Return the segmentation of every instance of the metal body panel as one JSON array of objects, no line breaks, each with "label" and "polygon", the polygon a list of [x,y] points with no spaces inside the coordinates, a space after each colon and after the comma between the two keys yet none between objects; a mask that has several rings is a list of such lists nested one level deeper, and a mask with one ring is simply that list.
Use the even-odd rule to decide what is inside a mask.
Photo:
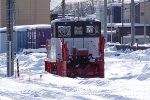
[{"label": "metal body panel", "polygon": [[46,40],[51,38],[50,37],[51,32],[50,28],[45,29],[45,28],[41,29],[36,29],[36,48],[41,48],[45,47],[46,43]]},{"label": "metal body panel", "polygon": [[0,53],[6,53],[7,47],[6,49],[7,38],[7,34],[5,33],[0,33]]},{"label": "metal body panel", "polygon": [[[93,37],[94,38],[90,37],[92,38],[83,38],[85,39],[81,38],[64,38],[64,40],[67,44],[68,49],[69,51],[69,55],[72,55],[72,49],[73,47],[79,49],[87,49],[89,52],[89,54],[93,54],[94,58],[95,57],[99,56],[98,49],[98,45],[97,45],[99,41],[99,40],[98,36],[97,38]],[[50,55],[50,56],[54,56],[54,50],[56,53],[55,60],[56,62],[56,58],[62,58],[61,55],[61,38],[51,38],[51,47],[53,50],[52,49],[53,53],[51,54]],[[84,46],[83,44],[84,42]]]}]

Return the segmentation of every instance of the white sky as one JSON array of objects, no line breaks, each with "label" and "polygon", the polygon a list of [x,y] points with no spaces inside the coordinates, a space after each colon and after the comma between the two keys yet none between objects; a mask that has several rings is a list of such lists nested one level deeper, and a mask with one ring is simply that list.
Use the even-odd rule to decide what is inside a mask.
[{"label": "white sky", "polygon": [[[51,0],[51,4],[49,5],[51,5],[51,9],[55,8],[56,6],[60,5],[60,4],[62,0]],[[74,2],[87,1],[85,0],[66,0],[66,4],[68,2]],[[131,0],[124,0],[124,2],[131,2]],[[134,1],[138,1],[140,0],[136,0]]]},{"label": "white sky", "polygon": [[[63,1],[61,0],[51,0],[51,4],[49,5],[51,5],[51,9],[52,9],[57,6],[61,4],[60,3]],[[84,0],[66,0],[66,4],[68,2],[75,2],[86,1]]]}]

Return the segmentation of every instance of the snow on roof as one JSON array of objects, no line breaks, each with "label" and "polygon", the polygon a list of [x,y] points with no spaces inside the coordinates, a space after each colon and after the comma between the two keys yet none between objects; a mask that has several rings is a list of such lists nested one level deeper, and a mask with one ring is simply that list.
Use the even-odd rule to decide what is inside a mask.
[{"label": "snow on roof", "polygon": [[6,31],[6,27],[2,27],[4,28],[0,28],[0,33],[2,33]]},{"label": "snow on roof", "polygon": [[35,28],[50,28],[52,26],[49,24],[37,24],[35,25],[29,25],[27,26],[34,29]]},{"label": "snow on roof", "polygon": [[[135,38],[144,38],[144,35],[135,35]],[[131,38],[131,34],[126,35],[128,36],[122,36],[125,38]],[[146,38],[149,38],[148,34],[147,36],[146,34]]]},{"label": "snow on roof", "polygon": [[116,30],[111,30],[113,31],[107,31],[107,34],[116,34]]},{"label": "snow on roof", "polygon": [[[30,29],[43,28],[50,28],[52,26],[49,24],[37,24],[33,25],[23,25],[15,26],[12,28],[16,31],[27,31],[25,30]],[[0,33],[6,32],[6,27],[2,27],[4,28],[0,28]]]},{"label": "snow on roof", "polygon": [[26,31],[28,29],[28,25],[22,25],[20,26],[15,26],[12,28],[16,31]]},{"label": "snow on roof", "polygon": [[[122,27],[122,23],[112,23],[112,27],[118,28],[116,27]],[[131,23],[123,23],[123,26],[126,27],[131,27]],[[134,26],[144,26],[144,24],[139,23],[135,23]],[[111,27],[111,23],[107,23],[107,26],[110,27]],[[146,26],[150,26],[149,24],[146,24]]]},{"label": "snow on roof", "polygon": [[[111,30],[113,31],[107,31],[107,34],[116,34],[116,30]],[[101,34],[104,34],[104,30],[101,30]]]},{"label": "snow on roof", "polygon": [[64,2],[68,3],[79,2],[88,1],[86,0],[67,0]]},{"label": "snow on roof", "polygon": [[64,18],[59,18],[51,21],[51,23],[59,22],[68,21],[72,21],[76,18],[72,17],[66,17]]},{"label": "snow on roof", "polygon": [[90,14],[92,15],[88,15],[84,18],[95,18],[96,20],[96,14]]},{"label": "snow on roof", "polygon": [[122,3],[111,3],[106,6],[122,6]]},{"label": "snow on roof", "polygon": [[91,21],[89,20],[94,21],[100,21],[94,17],[97,17],[94,15],[89,15],[89,16],[82,18],[84,17],[78,17],[80,18],[76,17],[68,17],[56,19],[51,21],[51,23],[60,22],[64,22],[75,21],[79,21],[77,20],[82,21]]},{"label": "snow on roof", "polygon": [[[144,0],[134,0],[134,3],[142,2]],[[127,3],[131,3],[131,0],[126,0],[123,2]]]}]

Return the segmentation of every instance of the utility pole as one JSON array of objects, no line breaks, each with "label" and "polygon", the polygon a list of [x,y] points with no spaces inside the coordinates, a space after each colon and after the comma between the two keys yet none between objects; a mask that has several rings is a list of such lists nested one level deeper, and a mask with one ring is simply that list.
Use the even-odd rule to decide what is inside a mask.
[{"label": "utility pole", "polygon": [[135,25],[134,27],[135,21],[135,13],[134,0],[131,0],[131,45],[134,45],[135,41]]},{"label": "utility pole", "polygon": [[146,43],[146,5],[145,0],[144,1],[144,43]]},{"label": "utility pole", "polygon": [[79,22],[80,12],[80,6],[79,8],[80,4],[78,1],[78,11],[77,9],[78,13],[78,20]]},{"label": "utility pole", "polygon": [[124,0],[122,0],[122,5],[121,9],[122,7],[121,12],[122,10],[121,16],[122,28],[122,32],[121,35],[122,33],[121,38],[121,45],[123,42],[123,33],[124,21]]},{"label": "utility pole", "polygon": [[62,18],[65,18],[65,8],[66,8],[65,4],[65,0],[62,0]]},{"label": "utility pole", "polygon": [[104,36],[107,43],[107,0],[104,0]]},{"label": "utility pole", "polygon": [[111,44],[112,42],[112,34],[113,36],[112,29],[112,23],[113,19],[112,8],[112,3],[111,1],[110,11],[111,19],[110,17],[111,25]]},{"label": "utility pole", "polygon": [[94,14],[94,1],[92,0],[92,14]]},{"label": "utility pole", "polygon": [[7,16],[6,14],[7,18],[6,20],[7,24],[7,76],[10,77],[14,75],[14,55],[13,40],[13,18],[14,20],[13,15],[13,10],[14,0],[7,0],[6,4],[7,10]]}]

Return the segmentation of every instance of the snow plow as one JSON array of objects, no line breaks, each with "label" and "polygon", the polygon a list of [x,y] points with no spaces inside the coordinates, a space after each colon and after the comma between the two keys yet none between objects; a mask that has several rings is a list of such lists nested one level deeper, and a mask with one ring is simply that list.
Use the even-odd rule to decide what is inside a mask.
[{"label": "snow plow", "polygon": [[101,34],[101,22],[94,20],[80,20],[62,19],[60,20],[56,20],[52,22],[52,34],[51,39],[47,41],[47,57],[45,60],[45,71],[49,72],[50,73],[55,74],[60,76],[69,77],[76,78],[74,77],[89,78],[96,78],[94,77],[104,78],[104,46],[105,42],[104,38]]}]

